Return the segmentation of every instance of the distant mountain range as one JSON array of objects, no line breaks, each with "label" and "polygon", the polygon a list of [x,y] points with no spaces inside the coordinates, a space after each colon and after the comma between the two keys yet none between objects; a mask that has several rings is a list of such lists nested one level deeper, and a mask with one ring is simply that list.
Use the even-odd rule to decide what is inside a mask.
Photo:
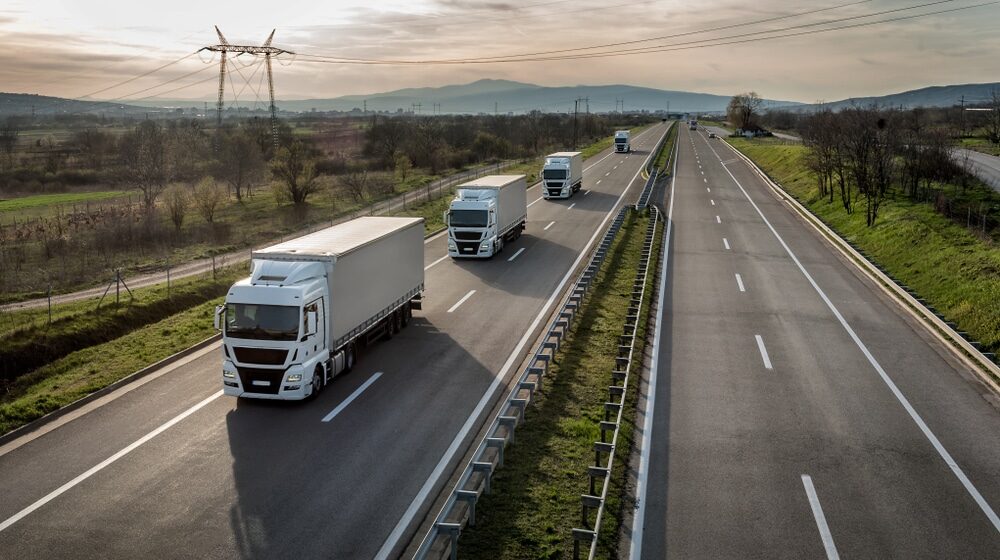
[{"label": "distant mountain range", "polygon": [[[648,88],[624,85],[548,87],[512,81],[485,79],[463,85],[402,89],[389,92],[316,99],[280,100],[276,103],[282,112],[343,111],[416,112],[427,115],[437,113],[523,113],[535,110],[546,112],[572,112],[575,99],[584,99],[580,111],[607,112],[623,107],[627,111],[669,111],[673,113],[703,113],[724,111],[730,96]],[[83,113],[129,114],[135,116],[154,111],[161,114],[165,111],[203,112],[206,100],[156,99],[126,104],[114,102],[82,101],[36,95],[0,93],[0,116],[13,115]],[[1000,91],[1000,83],[986,83],[929,87],[885,96],[853,98],[822,104],[804,104],[792,101],[766,100],[765,107],[812,111],[821,106],[837,109],[853,105],[914,106],[939,107],[956,105],[964,95],[966,104],[983,103],[991,97],[993,90]],[[214,101],[207,100],[208,110],[213,110]]]},{"label": "distant mountain range", "polygon": [[875,104],[884,107],[901,107],[905,108],[924,107],[948,107],[959,105],[963,99],[966,106],[983,104],[990,100],[994,91],[1000,93],[1000,83],[984,83],[925,87],[894,94],[878,96],[851,98],[828,103],[816,104],[801,104],[794,107],[795,110],[804,111],[814,110],[818,108],[827,108],[838,110],[854,106],[868,106]]}]

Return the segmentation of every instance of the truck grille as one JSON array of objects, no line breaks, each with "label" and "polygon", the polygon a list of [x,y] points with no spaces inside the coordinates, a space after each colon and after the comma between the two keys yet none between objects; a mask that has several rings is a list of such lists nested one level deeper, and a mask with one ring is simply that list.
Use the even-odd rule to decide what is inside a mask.
[{"label": "truck grille", "polygon": [[561,194],[561,188],[548,188],[550,189],[547,189],[549,197],[556,196],[560,196]]},{"label": "truck grille", "polygon": [[272,365],[283,365],[288,355],[288,350],[284,349],[258,348],[238,347],[233,347],[236,360],[240,362],[249,364]]},{"label": "truck grille", "polygon": [[478,241],[474,242],[457,242],[457,246],[459,254],[468,255],[477,255],[478,253],[479,242]]},{"label": "truck grille", "polygon": [[267,394],[278,394],[280,389],[284,374],[284,370],[275,369],[249,368],[237,366],[237,369],[244,392]]},{"label": "truck grille", "polygon": [[474,231],[457,231],[452,233],[456,240],[473,241],[479,241],[482,237],[482,232]]}]

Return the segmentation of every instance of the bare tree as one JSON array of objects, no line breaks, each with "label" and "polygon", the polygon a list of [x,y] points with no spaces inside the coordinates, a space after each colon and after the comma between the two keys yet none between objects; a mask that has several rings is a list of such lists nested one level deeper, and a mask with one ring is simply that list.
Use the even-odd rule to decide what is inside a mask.
[{"label": "bare tree", "polygon": [[399,152],[395,158],[395,173],[398,180],[404,182],[408,177],[413,166],[408,156],[404,153]]},{"label": "bare tree", "polygon": [[121,171],[123,180],[141,191],[143,206],[149,223],[155,209],[156,200],[165,189],[171,176],[167,157],[167,142],[162,128],[153,121],[144,121],[133,130],[125,133],[121,138],[119,144],[122,167]]},{"label": "bare tree", "polygon": [[360,168],[356,168],[338,177],[339,184],[356,200],[360,202],[364,199],[368,183],[368,172]]},{"label": "bare tree", "polygon": [[226,194],[216,181],[210,177],[203,177],[195,186],[193,192],[193,199],[194,205],[198,212],[205,221],[210,224],[214,223],[214,219],[219,208],[225,200]]},{"label": "bare tree", "polygon": [[986,124],[987,135],[990,141],[994,143],[1000,143],[1000,90],[995,89],[991,91],[991,96],[986,104],[990,110],[988,113],[989,117]]},{"label": "bare tree", "polygon": [[179,233],[183,224],[186,214],[189,202],[189,196],[182,187],[177,185],[167,190],[166,197],[166,204],[171,221],[175,227],[175,231]]},{"label": "bare tree", "polygon": [[754,122],[763,101],[756,92],[752,91],[735,95],[730,101],[727,107],[727,118],[737,127],[744,130],[752,130],[755,124]]},{"label": "bare tree", "polygon": [[250,197],[252,186],[260,181],[265,168],[264,155],[256,141],[243,128],[221,135],[219,139],[219,149],[215,175],[228,184],[238,201],[242,201],[244,193]]},{"label": "bare tree", "polygon": [[73,136],[71,142],[79,151],[82,158],[88,167],[95,170],[100,170],[103,166],[114,146],[114,138],[112,134],[93,128],[89,128],[78,132]]},{"label": "bare tree", "polygon": [[8,118],[0,128],[0,151],[5,155],[5,163],[8,167],[13,166],[13,157],[16,147],[18,137],[20,133],[20,129],[14,119]]},{"label": "bare tree", "polygon": [[271,172],[275,179],[279,181],[281,195],[297,205],[305,203],[308,196],[319,189],[315,164],[309,157],[306,146],[300,141],[293,141],[289,147],[283,147],[278,150],[271,164]]}]

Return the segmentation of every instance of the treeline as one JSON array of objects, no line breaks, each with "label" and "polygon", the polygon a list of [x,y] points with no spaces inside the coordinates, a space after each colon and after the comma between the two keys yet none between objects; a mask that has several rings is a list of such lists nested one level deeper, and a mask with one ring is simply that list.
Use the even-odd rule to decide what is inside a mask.
[{"label": "treeline", "polygon": [[794,127],[810,150],[807,161],[817,178],[819,193],[833,203],[836,197],[848,213],[853,213],[858,205],[862,205],[868,226],[874,226],[885,199],[897,191],[914,200],[928,201],[943,195],[939,187],[947,184],[964,190],[974,182],[966,162],[952,155],[952,130],[923,109],[907,110],[886,109],[872,106],[851,108],[835,112],[828,110],[796,117]]}]

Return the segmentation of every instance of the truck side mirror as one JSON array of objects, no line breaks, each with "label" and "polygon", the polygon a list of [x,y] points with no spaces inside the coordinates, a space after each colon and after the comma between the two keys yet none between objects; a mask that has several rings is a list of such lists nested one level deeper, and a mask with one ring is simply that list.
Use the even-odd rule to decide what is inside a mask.
[{"label": "truck side mirror", "polygon": [[318,327],[318,315],[316,311],[311,311],[307,313],[307,321],[307,331],[306,335],[309,336],[316,334]]},{"label": "truck side mirror", "polygon": [[215,306],[214,321],[214,328],[217,332],[222,330],[222,318],[225,312],[225,307],[221,305]]}]

